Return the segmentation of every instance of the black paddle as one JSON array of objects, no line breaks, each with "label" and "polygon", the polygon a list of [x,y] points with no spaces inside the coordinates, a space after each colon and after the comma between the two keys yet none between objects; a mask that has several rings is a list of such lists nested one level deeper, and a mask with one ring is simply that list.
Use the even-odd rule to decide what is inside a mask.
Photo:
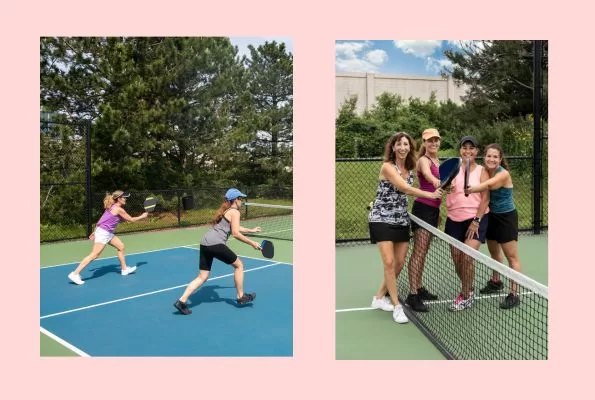
[{"label": "black paddle", "polygon": [[274,246],[272,242],[267,240],[263,240],[261,243],[261,250],[262,254],[265,258],[269,258],[269,259],[274,257]]},{"label": "black paddle", "polygon": [[450,185],[458,173],[460,168],[461,162],[460,158],[450,158],[445,161],[439,166],[440,177],[441,181],[440,188],[444,189]]},{"label": "black paddle", "polygon": [[145,211],[149,212],[153,212],[155,209],[157,202],[157,200],[153,197],[150,196],[146,198],[143,204]]}]

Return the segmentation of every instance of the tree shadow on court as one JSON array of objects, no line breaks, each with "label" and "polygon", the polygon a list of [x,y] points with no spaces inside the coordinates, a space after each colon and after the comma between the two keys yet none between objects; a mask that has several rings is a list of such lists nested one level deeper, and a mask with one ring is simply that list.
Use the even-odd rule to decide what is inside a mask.
[{"label": "tree shadow on court", "polygon": [[[93,274],[89,277],[84,278],[85,281],[93,279],[98,278],[107,274],[111,273],[115,273],[120,274],[121,272],[121,267],[119,263],[117,264],[104,265],[100,267],[88,267],[85,269]],[[136,262],[137,270],[132,274],[136,274],[139,270],[141,266],[147,264],[147,262]]]},{"label": "tree shadow on court", "polygon": [[[236,308],[241,308],[252,307],[254,303],[238,304],[235,295],[235,286],[204,285],[195,293],[189,297],[188,307],[191,308],[198,306],[203,303],[207,303],[224,302]],[[219,289],[230,289],[234,289],[233,297],[221,297],[217,291]],[[175,314],[181,314],[176,309]]]}]

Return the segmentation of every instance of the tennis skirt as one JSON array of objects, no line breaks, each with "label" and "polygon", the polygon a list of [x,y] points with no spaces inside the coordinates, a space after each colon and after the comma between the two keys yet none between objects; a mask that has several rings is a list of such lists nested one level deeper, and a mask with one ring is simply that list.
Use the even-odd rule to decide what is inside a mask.
[{"label": "tennis skirt", "polygon": [[[411,213],[425,222],[434,227],[438,227],[440,209],[437,207],[431,206],[427,204],[416,201],[414,201]],[[415,222],[411,221],[411,230],[415,230],[420,227]]]},{"label": "tennis skirt", "polygon": [[410,226],[397,225],[379,222],[369,222],[369,226],[370,238],[372,244],[379,242],[387,241],[396,242],[409,242],[410,238]]},{"label": "tennis skirt", "polygon": [[94,243],[108,244],[112,239],[115,235],[113,232],[110,232],[100,227],[96,227],[95,231],[94,232]]},{"label": "tennis skirt", "polygon": [[488,212],[488,226],[486,234],[486,240],[493,240],[499,243],[506,243],[512,241],[518,241],[518,214],[516,209],[506,213],[500,213]]}]

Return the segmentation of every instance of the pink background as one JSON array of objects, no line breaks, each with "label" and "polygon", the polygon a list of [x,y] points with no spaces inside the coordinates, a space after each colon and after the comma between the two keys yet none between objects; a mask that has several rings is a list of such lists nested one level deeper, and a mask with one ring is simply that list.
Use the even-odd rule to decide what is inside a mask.
[{"label": "pink background", "polygon": [[[503,1],[483,6],[483,2],[421,2],[374,6],[372,2],[341,1],[335,5],[322,2],[245,1],[195,2],[116,1],[90,2],[57,0],[38,5],[33,2],[4,2],[1,19],[2,60],[0,64],[2,132],[3,276],[3,357],[2,386],[15,395],[60,398],[128,398],[144,396],[151,398],[195,397],[296,398],[305,396],[357,398],[417,396],[432,398],[476,397],[493,398],[574,395],[586,392],[587,379],[592,378],[593,337],[592,333],[593,259],[581,255],[593,231],[592,190],[588,177],[593,141],[586,140],[593,119],[593,51],[586,32],[593,27],[592,14],[565,1],[558,6],[544,6],[542,1]],[[294,358],[287,359],[168,358],[128,359],[39,358],[39,297],[38,185],[39,37],[50,35],[288,36],[293,38],[294,59],[295,205],[295,313]],[[546,362],[334,361],[334,40],[339,39],[437,39],[550,39],[550,196],[549,229],[550,339],[550,360]]]}]

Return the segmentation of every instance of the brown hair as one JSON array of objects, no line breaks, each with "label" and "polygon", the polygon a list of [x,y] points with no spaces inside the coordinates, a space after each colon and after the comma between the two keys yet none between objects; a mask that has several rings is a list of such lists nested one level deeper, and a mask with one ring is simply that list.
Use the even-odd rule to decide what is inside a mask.
[{"label": "brown hair", "polygon": [[[435,133],[439,135],[437,137],[440,139],[439,133],[437,129],[433,128],[427,128],[422,132],[422,145],[420,146],[420,150],[418,154],[418,159],[425,155],[426,151],[426,149],[424,145],[423,144],[426,141],[423,137],[425,133]],[[437,136],[432,136],[435,137]]]},{"label": "brown hair", "polygon": [[410,150],[405,160],[405,166],[408,170],[412,170],[415,168],[416,160],[415,152],[416,148],[415,143],[409,134],[402,132],[396,132],[390,137],[385,146],[384,154],[383,158],[385,162],[389,162],[396,163],[396,155],[393,149],[396,142],[400,140],[405,136],[409,142]]},{"label": "brown hair", "polygon": [[220,222],[223,217],[223,216],[227,210],[231,207],[232,201],[225,201],[221,204],[220,208],[217,211],[214,217],[211,222],[214,225]]},{"label": "brown hair", "polygon": [[492,144],[487,145],[485,149],[485,153],[486,155],[489,149],[494,149],[498,151],[500,156],[501,160],[500,164],[504,169],[509,170],[509,168],[505,159],[503,151],[500,145],[496,143],[492,143]]}]

